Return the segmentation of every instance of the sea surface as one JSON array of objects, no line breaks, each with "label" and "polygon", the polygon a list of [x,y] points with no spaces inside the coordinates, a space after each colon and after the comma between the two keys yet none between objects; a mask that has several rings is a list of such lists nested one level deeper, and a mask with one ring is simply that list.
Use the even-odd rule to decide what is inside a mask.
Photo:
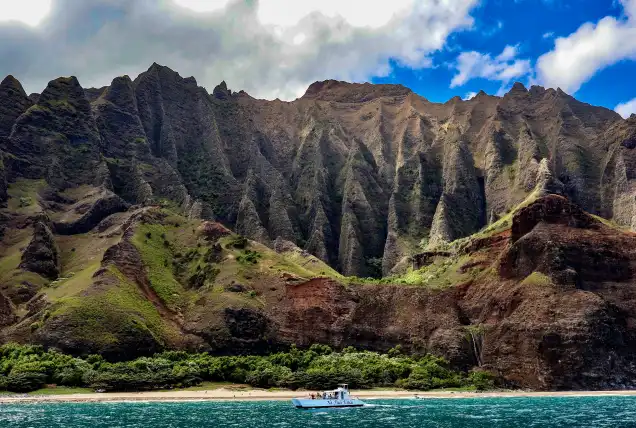
[{"label": "sea surface", "polygon": [[302,428],[353,427],[375,428],[380,427],[489,427],[595,427],[636,427],[636,397],[607,397],[485,398],[406,400],[366,400],[370,405],[364,408],[323,410],[297,410],[288,401],[242,402],[161,402],[92,403],[0,404],[0,427],[24,428],[87,427],[94,428],[109,427],[172,427],[176,428],[203,427],[298,427]]}]

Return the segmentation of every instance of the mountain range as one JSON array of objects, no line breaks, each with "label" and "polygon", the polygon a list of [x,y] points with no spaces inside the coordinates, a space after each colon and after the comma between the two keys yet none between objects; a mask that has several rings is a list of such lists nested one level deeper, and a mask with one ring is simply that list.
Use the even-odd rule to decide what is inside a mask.
[{"label": "mountain range", "polygon": [[411,350],[442,354],[458,367],[486,366],[514,385],[542,388],[612,387],[632,385],[636,370],[631,352],[636,341],[632,323],[636,318],[636,290],[632,278],[636,241],[630,230],[636,228],[636,116],[626,120],[611,110],[582,103],[561,91],[517,83],[501,98],[481,92],[471,99],[433,103],[403,86],[348,83],[332,80],[313,83],[302,97],[291,102],[258,100],[243,91],[232,92],[223,81],[210,94],[195,81],[156,63],[134,80],[117,76],[108,87],[83,89],[75,77],[56,78],[39,94],[28,95],[11,75],[0,83],[0,237],[0,339],[40,343],[78,354],[97,352],[118,360],[167,348],[203,349],[221,353],[263,352],[293,343],[308,345],[315,342],[383,349],[400,344]]}]

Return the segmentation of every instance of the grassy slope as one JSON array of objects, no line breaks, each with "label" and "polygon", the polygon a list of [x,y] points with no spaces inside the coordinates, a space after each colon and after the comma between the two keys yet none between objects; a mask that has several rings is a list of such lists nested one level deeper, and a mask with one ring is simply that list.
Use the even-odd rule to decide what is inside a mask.
[{"label": "grassy slope", "polygon": [[[205,311],[213,317],[227,307],[261,307],[266,304],[252,288],[267,278],[279,278],[285,275],[309,279],[326,272],[334,277],[341,277],[338,273],[313,257],[308,259],[297,253],[279,254],[260,244],[250,241],[246,248],[235,248],[232,244],[236,239],[235,235],[221,238],[222,260],[215,263],[206,262],[206,254],[213,245],[196,234],[201,221],[186,219],[162,208],[162,220],[137,224],[132,240],[144,263],[151,287],[165,306],[175,313],[186,313],[200,298],[205,297]],[[74,328],[71,334],[77,338],[105,345],[116,344],[120,333],[133,328],[148,331],[162,344],[178,339],[178,333],[174,327],[140,289],[112,266],[108,267],[107,285],[95,286],[93,276],[100,267],[104,252],[122,238],[118,235],[108,238],[92,233],[57,237],[62,259],[62,277],[52,283],[43,291],[54,305],[49,318],[64,317]],[[199,288],[192,288],[188,281],[192,275],[207,268],[216,272]],[[232,283],[244,284],[246,292],[230,292],[225,288]],[[245,255],[256,254],[254,263],[247,261]]]},{"label": "grassy slope", "polygon": [[396,284],[428,287],[434,289],[442,289],[468,281],[488,272],[484,267],[484,264],[479,264],[480,254],[459,255],[458,250],[474,240],[486,238],[503,232],[512,226],[512,218],[517,211],[532,203],[538,198],[539,192],[535,190],[513,209],[498,220],[480,231],[470,236],[430,249],[432,251],[449,251],[452,255],[446,258],[438,257],[431,264],[420,269],[410,269],[404,274],[379,279],[361,278],[345,278],[346,283],[381,284]]},{"label": "grassy slope", "polygon": [[50,318],[63,317],[70,325],[74,326],[72,334],[75,338],[102,345],[112,345],[117,343],[120,334],[126,334],[132,330],[140,330],[149,332],[159,343],[163,343],[168,336],[176,334],[162,319],[156,307],[144,296],[136,285],[132,283],[113,266],[108,266],[108,277],[112,282],[111,286],[101,289],[93,290],[89,293],[60,298],[54,306]]},{"label": "grassy slope", "polygon": [[[151,287],[166,307],[175,313],[184,314],[203,297],[208,314],[218,313],[227,307],[258,307],[266,304],[255,290],[259,284],[273,279],[279,283],[290,276],[300,280],[323,276],[330,277],[346,285],[356,283],[419,286],[441,289],[474,279],[485,271],[484,265],[478,263],[480,254],[460,255],[437,259],[429,265],[419,270],[410,270],[406,274],[377,280],[344,277],[323,262],[296,249],[279,254],[262,244],[249,242],[246,248],[235,248],[236,234],[222,238],[217,242],[221,247],[221,260],[210,261],[206,256],[213,245],[196,233],[201,221],[187,219],[164,208],[157,220],[138,224],[131,241],[138,250],[144,263]],[[104,252],[121,239],[120,235],[107,237],[91,233],[56,238],[61,252],[62,277],[50,284],[46,281],[41,282],[48,300],[54,304],[50,317],[66,316],[78,326],[73,335],[106,344],[117,342],[117,333],[132,328],[147,330],[162,343],[178,334],[138,286],[111,266],[107,275],[108,286],[95,287],[93,276],[100,267]],[[12,275],[21,280],[23,276],[31,274],[16,270],[20,256],[19,249],[25,246],[30,238],[30,231],[26,231],[24,237],[15,235],[7,241],[13,245],[3,247],[4,256],[0,262],[0,279]],[[512,211],[488,227],[474,235],[451,243],[445,247],[452,252],[471,240],[496,234],[510,227],[514,212],[536,199],[536,191]],[[41,182],[30,181],[19,183],[11,189],[14,203],[17,197],[36,199],[36,193],[43,186]],[[245,292],[229,292],[226,287],[234,283],[245,285]],[[202,282],[193,288],[191,278],[202,272],[207,272]],[[13,207],[31,212],[38,207]],[[81,198],[79,193],[68,196]],[[74,189],[75,193],[89,189]],[[533,277],[528,281],[541,280]]]},{"label": "grassy slope", "polygon": [[[49,283],[49,280],[31,272],[25,272],[18,268],[21,261],[23,249],[27,247],[32,237],[33,228],[29,227],[22,229],[8,229],[0,243],[0,284],[5,288],[15,288],[24,287],[23,283],[27,281],[38,286],[44,286]],[[10,184],[8,190],[9,200],[5,211],[20,215],[34,215],[43,211],[38,202],[37,193],[47,185],[43,180],[35,180],[19,179],[15,182]]]}]

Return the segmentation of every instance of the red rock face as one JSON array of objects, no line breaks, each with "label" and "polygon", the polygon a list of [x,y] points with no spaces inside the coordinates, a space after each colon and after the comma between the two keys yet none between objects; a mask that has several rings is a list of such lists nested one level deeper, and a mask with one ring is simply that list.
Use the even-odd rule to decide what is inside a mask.
[{"label": "red rock face", "polygon": [[572,228],[593,229],[597,229],[601,227],[601,223],[590,216],[578,206],[570,202],[568,199],[558,195],[549,195],[535,202],[516,213],[513,220],[512,233],[512,242],[516,242],[520,238],[532,230],[540,222],[563,225]]},{"label": "red rock face", "polygon": [[[475,241],[462,250],[467,254],[479,254],[494,266],[494,274],[479,276],[472,281],[440,291],[419,287],[376,285],[347,287],[328,279],[315,279],[300,285],[287,286],[285,295],[270,313],[280,327],[276,336],[279,341],[304,345],[319,342],[339,346],[349,345],[384,350],[398,344],[413,352],[433,352],[444,356],[457,366],[468,367],[479,364],[501,376],[510,385],[540,389],[633,388],[636,371],[632,349],[636,346],[636,284],[633,278],[633,269],[636,264],[636,236],[605,226],[562,197],[548,196],[525,208],[514,217],[513,239],[506,233]],[[478,331],[476,348],[470,333],[470,329]],[[543,276],[528,276],[537,271]]]},{"label": "red rock face", "polygon": [[209,221],[205,221],[199,227],[197,232],[207,240],[213,242],[217,241],[221,237],[230,235],[231,231],[220,223]]}]

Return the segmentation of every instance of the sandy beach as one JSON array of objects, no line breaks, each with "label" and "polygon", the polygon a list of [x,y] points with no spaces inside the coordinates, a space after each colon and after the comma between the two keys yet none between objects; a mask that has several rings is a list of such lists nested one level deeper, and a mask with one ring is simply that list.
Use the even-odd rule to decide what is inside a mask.
[{"label": "sandy beach", "polygon": [[[185,391],[157,391],[122,393],[90,393],[55,395],[12,395],[0,396],[0,403],[57,402],[105,402],[128,401],[190,401],[223,400],[263,401],[272,400],[286,400],[296,397],[308,395],[307,391],[272,391],[255,389],[245,390],[237,390],[223,388],[211,390]],[[364,400],[377,399],[388,399],[413,398],[416,393],[419,397],[434,399],[443,398],[447,399],[513,397],[555,397],[578,396],[636,396],[636,391],[574,391],[552,392],[504,391],[477,393],[479,392],[456,392],[446,391],[424,392],[397,390],[351,390],[352,395]]]}]

